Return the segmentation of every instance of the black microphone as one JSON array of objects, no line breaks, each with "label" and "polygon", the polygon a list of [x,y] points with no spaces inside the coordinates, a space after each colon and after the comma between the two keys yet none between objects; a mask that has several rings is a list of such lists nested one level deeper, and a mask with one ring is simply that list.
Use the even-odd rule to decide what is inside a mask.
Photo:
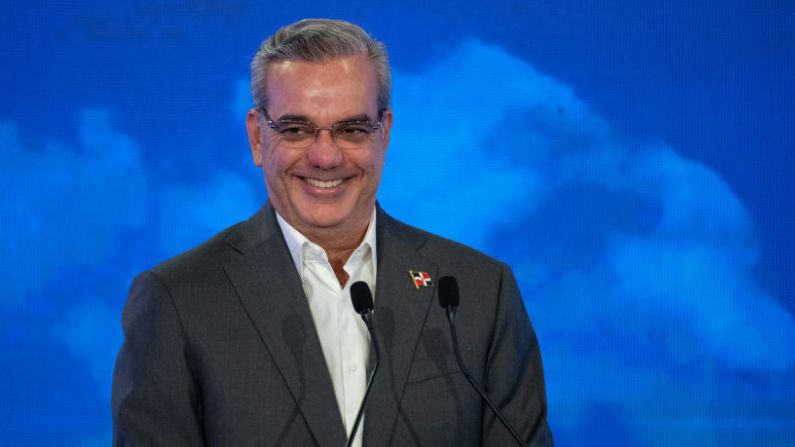
[{"label": "black microphone", "polygon": [[359,281],[352,284],[350,288],[350,293],[353,306],[355,311],[361,316],[367,327],[371,337],[371,343],[374,348],[375,355],[374,368],[369,377],[364,397],[357,414],[350,437],[348,439],[346,446],[350,447],[356,435],[358,427],[363,416],[365,407],[368,400],[373,380],[378,368],[379,360],[379,351],[373,327],[373,321],[372,316],[374,307],[372,295],[369,287],[364,281]]},{"label": "black microphone", "polygon": [[450,276],[440,277],[438,284],[438,297],[440,305],[445,310],[449,323],[455,356],[460,369],[468,381],[490,408],[520,446],[525,446],[525,444],[515,430],[508,422],[482,389],[474,380],[464,365],[459,346],[454,321],[459,301],[459,294],[457,281],[455,277]]}]

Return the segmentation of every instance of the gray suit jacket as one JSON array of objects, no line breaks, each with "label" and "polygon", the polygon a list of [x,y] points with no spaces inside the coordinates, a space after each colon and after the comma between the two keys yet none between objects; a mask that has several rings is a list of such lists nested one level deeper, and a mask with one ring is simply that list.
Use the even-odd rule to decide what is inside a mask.
[{"label": "gray suit jacket", "polygon": [[[136,277],[123,314],[125,340],[117,360],[113,384],[114,445],[157,446],[345,446],[346,437],[330,379],[302,286],[270,205],[266,204],[255,216],[224,231],[207,242]],[[377,277],[374,323],[382,360],[364,419],[364,446],[509,446],[515,443],[460,373],[453,354],[449,328],[432,287],[416,289],[409,277],[409,270],[428,272],[435,279],[448,274],[457,277],[462,298],[456,322],[466,366],[530,445],[553,445],[546,419],[546,400],[539,348],[510,268],[470,248],[404,225],[377,208]]]}]

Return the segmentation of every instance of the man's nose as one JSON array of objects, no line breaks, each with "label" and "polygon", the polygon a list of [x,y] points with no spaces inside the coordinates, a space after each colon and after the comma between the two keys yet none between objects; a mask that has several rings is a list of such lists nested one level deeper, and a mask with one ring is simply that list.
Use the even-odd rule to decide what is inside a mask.
[{"label": "man's nose", "polygon": [[341,165],[343,162],[343,153],[335,142],[329,129],[318,129],[315,140],[310,146],[308,150],[307,157],[310,164],[315,167],[323,169],[331,169]]}]

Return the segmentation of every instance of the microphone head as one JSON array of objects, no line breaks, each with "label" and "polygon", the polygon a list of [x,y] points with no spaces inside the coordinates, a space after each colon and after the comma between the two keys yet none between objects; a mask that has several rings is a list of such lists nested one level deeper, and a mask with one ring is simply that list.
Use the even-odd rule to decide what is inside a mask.
[{"label": "microphone head", "polygon": [[439,279],[438,284],[438,297],[440,306],[445,309],[451,307],[456,308],[459,304],[459,294],[457,281],[455,277],[449,276],[444,276]]},{"label": "microphone head", "polygon": [[372,295],[369,287],[364,281],[359,281],[352,284],[350,288],[350,293],[353,306],[355,310],[358,314],[363,315],[372,312],[374,307]]}]

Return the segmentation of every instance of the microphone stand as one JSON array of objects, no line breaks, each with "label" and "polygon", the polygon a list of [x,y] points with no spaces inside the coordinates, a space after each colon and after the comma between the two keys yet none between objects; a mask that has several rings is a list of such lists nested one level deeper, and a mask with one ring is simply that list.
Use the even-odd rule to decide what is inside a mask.
[{"label": "microphone stand", "polygon": [[[378,369],[380,355],[377,341],[376,341],[372,318],[373,312],[373,302],[369,287],[363,282],[358,282],[351,285],[352,295],[352,299],[356,312],[359,313],[367,328],[370,334],[372,344],[375,354],[374,368],[369,377],[364,397],[359,409],[349,438],[345,447],[351,447],[364,413],[365,408],[369,398],[373,380]],[[354,292],[354,288],[359,289]],[[364,288],[358,285],[361,284]]]},{"label": "microphone stand", "polygon": [[[457,362],[461,371],[467,380],[486,403],[495,415],[521,447],[525,447],[525,443],[508,422],[482,389],[473,378],[465,366],[462,358],[457,336],[456,328],[454,322],[456,314],[457,306],[451,302],[442,303],[449,323],[454,351]],[[457,291],[457,284],[454,288],[456,296],[453,301],[458,302]]]}]

